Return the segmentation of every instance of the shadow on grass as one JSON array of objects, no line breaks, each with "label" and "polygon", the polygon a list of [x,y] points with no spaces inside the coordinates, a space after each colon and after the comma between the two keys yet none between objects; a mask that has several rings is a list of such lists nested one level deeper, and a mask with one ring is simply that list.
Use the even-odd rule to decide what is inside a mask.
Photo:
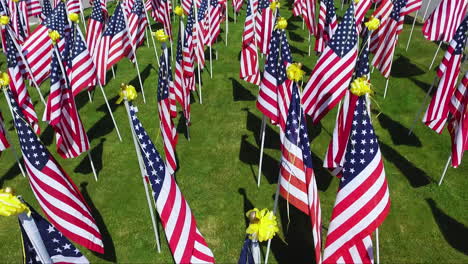
[{"label": "shadow on grass", "polygon": [[89,96],[87,91],[85,88],[85,90],[75,96],[75,103],[77,110],[79,110],[86,104],[90,102],[89,100]]},{"label": "shadow on grass", "polygon": [[411,62],[406,56],[401,55],[393,62],[391,76],[397,78],[408,78],[408,77],[421,75],[425,73],[425,71],[420,68],[416,65],[412,63]]},{"label": "shadow on grass", "polygon": [[242,194],[243,200],[243,211],[242,215],[243,215],[245,220],[245,224],[246,228],[247,228],[249,224],[249,220],[245,215],[249,210],[254,209],[255,206],[253,204],[248,198],[246,191],[244,188],[239,188],[238,191],[241,196]]},{"label": "shadow on grass", "polygon": [[180,115],[177,125],[176,130],[178,134],[183,134],[188,141],[188,133],[186,121],[187,123],[187,121],[182,111],[179,111],[179,115]]},{"label": "shadow on grass", "polygon": [[[397,121],[393,119],[384,113],[379,113],[378,118],[379,122],[384,129],[388,130],[389,133],[392,139],[392,142],[396,145],[405,145],[417,147],[422,147],[422,144],[418,137],[413,133],[409,136],[408,134],[410,130]],[[372,111],[377,115],[376,111]]]},{"label": "shadow on grass", "polygon": [[306,51],[301,50],[293,46],[290,46],[291,52],[293,54],[295,54],[301,56],[308,56],[308,52]]},{"label": "shadow on grass", "polygon": [[[249,108],[244,108],[241,110],[246,111],[247,115],[246,124],[247,129],[253,133],[257,146],[261,146],[261,137],[260,132],[262,124],[262,119],[258,117],[249,110]],[[280,141],[278,132],[272,129],[270,126],[266,125],[265,136],[264,148],[276,149],[280,149]],[[267,122],[269,122],[267,117]]]},{"label": "shadow on grass", "polygon": [[304,42],[306,41],[305,38],[291,31],[290,30],[289,35],[291,40],[297,42]]},{"label": "shadow on grass", "polygon": [[[153,64],[148,64],[140,73],[143,85],[144,85],[145,81],[149,76],[151,72],[151,69],[157,70],[153,67]],[[137,91],[141,92],[141,89],[138,76],[139,75],[135,74],[135,78],[130,81],[129,84],[134,86],[137,90]]]},{"label": "shadow on grass", "polygon": [[456,220],[445,213],[438,207],[433,199],[430,198],[426,200],[430,207],[441,232],[448,243],[451,247],[457,250],[466,255],[468,255],[468,244],[466,240],[468,237],[468,227],[461,223]]},{"label": "shadow on grass", "polygon": [[316,155],[314,154],[316,153],[311,152],[312,156],[313,167],[315,176],[316,177],[317,187],[320,191],[326,191],[329,187],[332,181],[333,177],[329,170],[323,167],[323,160]]},{"label": "shadow on grass", "polygon": [[[426,93],[431,89],[431,87],[432,83],[427,83],[416,79],[412,77],[411,77],[407,79],[409,79]],[[429,94],[431,98],[434,95],[437,90],[437,87],[433,87],[431,93]],[[436,86],[437,86],[437,83],[433,84]],[[428,99],[430,99],[429,97]]]},{"label": "shadow on grass", "polygon": [[44,145],[47,146],[51,145],[53,141],[55,132],[51,125],[47,125],[46,129],[41,132],[40,138]]},{"label": "shadow on grass", "polygon": [[417,167],[394,149],[383,142],[379,142],[381,151],[386,161],[392,162],[398,169],[408,180],[410,184],[413,188],[418,188],[426,185],[430,183],[430,179],[426,173],[426,172]]},{"label": "shadow on grass", "polygon": [[[258,148],[247,141],[248,136],[243,134],[241,141],[239,156],[239,160],[244,163],[249,165],[255,182],[257,181],[257,177],[260,152],[259,148]],[[277,182],[279,169],[278,162],[273,158],[265,153],[263,155],[262,169],[262,173],[268,180],[269,184],[273,184]]]},{"label": "shadow on grass", "polygon": [[256,98],[251,92],[235,79],[233,78],[228,78],[230,79],[232,83],[233,99],[235,101],[254,101],[257,99]]},{"label": "shadow on grass", "polygon": [[[14,179],[16,177],[21,175],[21,172],[18,166],[18,164],[15,160],[15,162],[8,170],[0,179],[0,188],[3,187],[4,182],[10,180]],[[20,158],[20,162],[23,167],[24,162],[23,164],[22,158]],[[24,167],[23,168],[24,170]]]},{"label": "shadow on grass", "polygon": [[[104,113],[104,116],[99,119],[87,132],[88,137],[91,142],[95,139],[105,136],[115,130],[113,122],[111,117],[108,111],[106,104],[105,103],[97,108],[97,111]],[[112,112],[115,112],[118,106],[116,102],[119,96],[117,95],[110,99],[109,100],[109,104]],[[121,131],[125,128],[124,122],[120,124],[118,124]],[[116,132],[114,132],[117,140],[118,138]]]},{"label": "shadow on grass", "polygon": [[117,262],[113,240],[108,230],[103,218],[93,203],[88,192],[87,187],[88,183],[83,181],[80,185],[81,192],[85,201],[88,205],[92,215],[95,220],[96,224],[97,225],[102,236],[102,240],[104,245],[104,249],[105,253],[103,254],[97,253],[93,251],[90,251],[91,253],[100,258],[108,261],[116,263]]},{"label": "shadow on grass", "polygon": [[[103,167],[102,162],[103,149],[103,145],[106,140],[105,138],[101,138],[100,143],[91,150],[91,154],[95,169],[98,176]],[[87,174],[91,174],[93,172],[90,163],[89,159],[87,155],[84,155],[82,160],[79,164],[74,170],[75,173]]]},{"label": "shadow on grass", "polygon": [[[113,76],[112,69],[111,69],[107,71],[106,74],[106,78],[107,82],[108,82],[113,79]],[[113,67],[114,72],[117,77],[117,74],[118,64],[114,64]]]}]

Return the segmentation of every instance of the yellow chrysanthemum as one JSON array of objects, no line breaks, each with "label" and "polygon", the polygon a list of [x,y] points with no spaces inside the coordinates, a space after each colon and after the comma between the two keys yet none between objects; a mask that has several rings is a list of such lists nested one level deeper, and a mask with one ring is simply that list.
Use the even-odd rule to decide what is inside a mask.
[{"label": "yellow chrysanthemum", "polygon": [[10,82],[10,78],[8,74],[5,72],[0,72],[0,86],[8,86]]},{"label": "yellow chrysanthemum", "polygon": [[287,20],[283,17],[279,17],[275,27],[275,29],[284,29],[282,30],[286,29],[288,24]]},{"label": "yellow chrysanthemum", "polygon": [[23,203],[15,196],[14,196],[13,192],[11,188],[8,187],[4,189],[0,189],[0,215],[3,216],[9,216],[21,214],[21,213],[26,212],[30,213],[30,211],[28,207]]},{"label": "yellow chrysanthemum", "polygon": [[380,25],[380,21],[379,19],[375,17],[372,17],[368,20],[370,21],[365,22],[365,26],[370,30],[373,31],[377,29]]},{"label": "yellow chrysanthemum", "polygon": [[119,104],[123,101],[126,96],[127,101],[131,101],[137,98],[137,93],[134,86],[130,85],[126,85],[123,83],[122,82],[119,93],[119,97],[116,103]]},{"label": "yellow chrysanthemum", "polygon": [[54,45],[58,42],[56,41],[59,40],[61,36],[60,35],[58,31],[54,30],[51,31],[50,30],[48,34],[52,41]]},{"label": "yellow chrysanthemum", "polygon": [[266,241],[273,238],[273,237],[279,230],[277,223],[276,216],[270,211],[266,209],[258,210],[256,207],[255,209],[248,211],[246,215],[251,221],[246,231],[247,234],[249,234],[251,239],[256,239],[260,242]]},{"label": "yellow chrysanthemum", "polygon": [[75,23],[78,23],[79,17],[80,16],[76,13],[70,13],[68,16],[70,20],[71,21]]},{"label": "yellow chrysanthemum", "polygon": [[288,79],[297,82],[301,80],[302,80],[303,76],[306,73],[300,68],[302,68],[302,64],[298,63],[293,63],[289,65],[286,71]]},{"label": "yellow chrysanthemum", "polygon": [[280,5],[279,1],[272,1],[269,7],[271,8],[269,9],[275,10],[276,8],[280,8],[281,4]]},{"label": "yellow chrysanthemum", "polygon": [[0,23],[1,25],[5,25],[9,24],[9,20],[10,20],[8,16],[1,16],[0,19]]},{"label": "yellow chrysanthemum", "polygon": [[351,93],[356,94],[354,95],[361,96],[367,94],[371,94],[372,92],[370,83],[365,76],[355,79],[351,84],[351,90],[350,88]]},{"label": "yellow chrysanthemum", "polygon": [[165,33],[163,29],[160,29],[155,32],[153,32],[153,34],[156,38],[158,41],[162,42],[166,42],[168,40],[169,36]]},{"label": "yellow chrysanthemum", "polygon": [[184,16],[184,12],[182,7],[180,6],[176,6],[174,10],[174,14],[175,14],[182,17]]}]

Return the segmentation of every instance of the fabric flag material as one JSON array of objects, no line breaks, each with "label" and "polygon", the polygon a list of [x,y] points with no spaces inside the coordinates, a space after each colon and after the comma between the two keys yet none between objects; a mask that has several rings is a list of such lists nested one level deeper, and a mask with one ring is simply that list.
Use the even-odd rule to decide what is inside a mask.
[{"label": "fabric flag material", "polygon": [[27,263],[67,263],[86,264],[90,262],[87,259],[64,235],[45,219],[35,211],[32,207],[28,205],[31,211],[31,215],[29,216],[24,213],[19,215],[18,218],[23,242],[24,262]]},{"label": "fabric flag material", "polygon": [[42,9],[41,18],[43,21],[47,18],[52,14],[52,6],[50,2],[50,0],[43,0],[42,3]]},{"label": "fabric flag material", "polygon": [[190,122],[190,88],[187,84],[183,65],[184,61],[183,60],[183,44],[182,42],[184,38],[184,32],[183,25],[182,22],[180,27],[179,32],[177,43],[176,55],[175,68],[174,89],[176,100],[182,107],[184,116],[187,122]]},{"label": "fabric flag material", "polygon": [[48,34],[49,30],[56,30],[62,37],[58,42],[58,46],[60,51],[64,50],[65,41],[63,37],[66,31],[70,30],[68,19],[66,14],[65,3],[61,1],[56,8],[52,12],[34,31],[26,40],[23,45],[23,52],[32,72],[32,76],[38,84],[41,84],[50,74],[49,70],[51,62],[52,50],[52,42]]},{"label": "fabric flag material", "polygon": [[324,51],[329,41],[332,37],[338,26],[338,22],[337,21],[335,8],[333,0],[320,0],[319,18],[317,28],[316,40],[314,50],[320,53]]},{"label": "fabric flag material", "polygon": [[105,30],[101,38],[99,39],[94,58],[98,74],[98,78],[102,85],[104,85],[106,81],[106,71],[123,58],[127,56],[132,60],[134,56],[126,25],[121,3],[119,3],[116,8],[108,23],[108,26]]},{"label": "fabric flag material", "polygon": [[103,32],[104,28],[104,23],[105,21],[103,12],[100,6],[100,0],[94,0],[91,15],[88,21],[87,34],[86,39],[86,43],[89,50],[90,55],[94,57],[95,51],[97,50],[98,42],[97,42],[100,38]]},{"label": "fabric flag material", "polygon": [[147,177],[153,191],[154,200],[173,256],[176,263],[214,263],[214,257],[206,242],[197,227],[195,218],[187,202],[173,177],[169,172],[161,157],[155,147],[136,115],[136,107],[130,104],[130,114],[132,121],[133,128],[137,137],[145,167]]},{"label": "fabric flag material", "polygon": [[256,264],[254,258],[252,250],[252,245],[253,241],[247,237],[246,238],[243,244],[238,262],[238,264]]},{"label": "fabric flag material", "polygon": [[451,98],[455,91],[458,76],[460,72],[462,57],[467,38],[466,34],[468,29],[468,16],[467,16],[457,30],[453,39],[450,44],[438,69],[437,70],[437,74],[440,79],[438,87],[429,105],[423,118],[423,122],[430,128],[438,133],[442,133],[445,124],[448,116],[450,107],[449,106]]},{"label": "fabric flag material", "polygon": [[468,150],[468,83],[468,71],[463,78],[454,95],[452,98],[450,107],[451,107],[452,118],[448,124],[448,129],[452,139],[452,167],[458,167],[461,163],[464,151]]},{"label": "fabric flag material", "polygon": [[24,160],[24,164],[29,176],[29,181],[34,194],[44,212],[51,223],[65,236],[76,243],[99,253],[104,253],[102,238],[98,228],[82,195],[72,180],[60,166],[25,121],[22,113],[18,110],[18,106],[16,101],[8,91],[14,114],[14,123],[18,133],[19,141]]},{"label": "fabric flag material", "polygon": [[239,13],[244,1],[242,0],[233,0],[232,3],[233,8],[235,13]]},{"label": "fabric flag material", "polygon": [[422,29],[424,37],[428,40],[433,41],[438,41],[449,42],[453,37],[464,16],[465,16],[468,2],[467,0],[442,0],[433,12],[425,22]]},{"label": "fabric flag material", "polygon": [[74,13],[78,14],[81,13],[81,1],[79,0],[68,0],[66,3],[67,9],[69,14],[70,13]]},{"label": "fabric flag material", "polygon": [[256,33],[258,40],[257,45],[260,50],[260,52],[264,54],[268,54],[268,50],[273,29],[275,25],[276,18],[275,13],[279,12],[270,8],[270,0],[259,0],[258,13],[257,11]]},{"label": "fabric flag material", "polygon": [[32,100],[26,87],[25,81],[26,73],[24,64],[21,60],[20,52],[16,47],[13,41],[10,27],[8,24],[6,28],[5,40],[6,42],[7,72],[10,78],[10,82],[9,86],[12,93],[13,98],[17,100],[19,109],[23,114],[28,122],[33,128],[35,133],[40,134],[40,129],[38,120]]},{"label": "fabric flag material", "polygon": [[57,151],[62,158],[73,158],[77,157],[82,153],[88,151],[90,147],[88,138],[85,130],[78,113],[69,81],[60,68],[61,58],[58,58],[54,52],[52,59],[51,70],[51,81],[50,92],[44,114],[43,120],[48,122],[52,127],[56,134],[56,143]]},{"label": "fabric flag material", "polygon": [[244,27],[242,46],[241,56],[240,63],[240,78],[248,82],[256,85],[260,85],[260,75],[258,61],[258,57],[257,46],[255,42],[255,14],[252,9],[253,5],[251,2],[253,0],[248,0],[247,12]]},{"label": "fabric flag material", "polygon": [[205,43],[209,46],[212,46],[216,41],[221,31],[221,27],[220,27],[222,20],[224,17],[224,13],[226,1],[214,0],[210,0],[210,4],[208,12],[208,16],[209,30],[207,38],[207,43]]},{"label": "fabric flag material", "polygon": [[145,32],[147,25],[148,27],[148,22],[146,18],[143,2],[142,0],[135,0],[135,2],[128,18],[129,30],[130,36],[132,43],[136,50],[136,48],[143,44],[145,37]]},{"label": "fabric flag material", "polygon": [[7,139],[5,126],[4,125],[4,121],[1,111],[0,114],[0,152],[5,150],[5,149],[9,148],[10,145]]},{"label": "fabric flag material", "polygon": [[195,21],[194,7],[192,6],[189,14],[187,20],[187,24],[184,33],[184,38],[182,46],[183,46],[182,52],[183,56],[183,68],[184,76],[186,81],[185,83],[186,87],[191,90],[195,90],[195,83],[194,64],[194,60],[195,54],[194,56],[193,33],[193,28]]},{"label": "fabric flag material", "polygon": [[164,144],[167,169],[170,174],[173,174],[177,168],[177,164],[175,152],[177,141],[177,133],[172,118],[177,115],[175,107],[175,95],[173,91],[174,85],[172,82],[172,74],[167,47],[165,47],[160,57],[160,63],[158,81],[158,103],[160,124],[160,128]]},{"label": "fabric flag material", "polygon": [[42,9],[41,4],[39,0],[28,0],[26,1],[27,7],[27,16],[30,17],[40,16],[42,12]]},{"label": "fabric flag material", "polygon": [[311,76],[304,89],[304,94],[302,100],[305,112],[312,117],[313,122],[316,124],[342,99],[351,80],[355,66],[358,53],[358,49],[357,32],[354,17],[354,5],[350,5],[336,31],[318,61],[312,72]]},{"label": "fabric flag material", "polygon": [[196,17],[196,22],[193,29],[194,30],[193,37],[193,44],[195,54],[195,58],[198,63],[199,69],[203,69],[205,65],[205,55],[204,53],[205,43],[209,42],[204,38],[208,36],[208,26],[207,21],[208,15],[207,17],[208,9],[208,0],[202,0],[200,7],[197,12]]},{"label": "fabric flag material", "polygon": [[282,134],[281,146],[280,177],[279,183],[280,194],[284,199],[309,216],[311,220],[315,251],[316,263],[321,263],[321,213],[320,202],[312,162],[312,158],[307,130],[306,118],[301,107],[298,88],[296,83],[292,84],[292,96],[291,101],[284,130]]},{"label": "fabric flag material", "polygon": [[356,102],[352,124],[352,130],[347,145],[344,164],[341,175],[338,193],[333,210],[325,246],[323,263],[373,263],[372,242],[371,235],[381,224],[388,214],[390,206],[389,192],[385,175],[383,162],[377,138],[374,132],[367,109],[365,96],[361,96]]}]

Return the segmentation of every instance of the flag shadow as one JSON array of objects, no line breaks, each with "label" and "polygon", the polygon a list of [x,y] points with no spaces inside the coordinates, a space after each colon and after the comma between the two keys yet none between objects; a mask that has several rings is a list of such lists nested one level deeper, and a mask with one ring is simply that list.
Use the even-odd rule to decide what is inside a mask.
[{"label": "flag shadow", "polygon": [[419,138],[413,133],[409,134],[410,130],[397,121],[393,119],[387,115],[383,113],[377,113],[377,111],[371,111],[377,115],[379,122],[382,128],[386,129],[391,137],[392,141],[395,145],[404,145],[418,147],[422,147],[422,144]]},{"label": "flag shadow", "polygon": [[[102,161],[102,157],[103,153],[104,143],[106,140],[105,138],[101,138],[100,143],[91,150],[91,154],[94,165],[96,172],[98,176],[103,167]],[[88,174],[89,174],[93,173],[88,156],[86,155],[85,155],[82,160],[79,164],[74,170],[75,173]]]},{"label": "flag shadow", "polygon": [[[104,114],[104,116],[99,119],[91,128],[87,130],[87,134],[89,138],[90,142],[101,137],[105,136],[115,130],[115,128],[110,115],[106,104],[104,103],[96,109],[97,111],[105,113]],[[119,96],[114,96],[113,98],[109,99],[109,104],[112,112],[114,113],[119,105],[116,102]],[[117,137],[117,133],[115,136]],[[122,124],[121,127],[122,129]]]},{"label": "flag shadow", "polygon": [[[257,146],[261,146],[261,137],[260,132],[262,124],[262,119],[258,117],[249,110],[249,108],[243,108],[241,109],[247,113],[246,125],[247,129],[253,133]],[[280,149],[279,134],[267,124],[265,127],[265,135],[264,148],[275,149]],[[266,122],[269,122],[268,117]]]},{"label": "flag shadow", "polygon": [[[409,77],[409,79],[426,93],[430,90],[432,84],[421,81],[416,79],[412,77]],[[437,83],[435,83],[433,88],[430,94],[428,95],[431,97],[436,93],[437,89]]]},{"label": "flag shadow", "polygon": [[[249,165],[252,173],[252,176],[255,182],[257,181],[257,168],[258,167],[254,168],[255,164],[257,167],[259,163],[260,150],[249,142],[247,141],[248,135],[243,135],[241,140],[239,156],[239,160],[244,163]],[[262,170],[262,175],[264,175],[270,184],[275,184],[278,180],[278,176],[279,168],[277,160],[276,160],[267,154],[265,152],[263,155]]]},{"label": "flag shadow", "polygon": [[317,156],[314,152],[311,151],[313,167],[316,180],[317,184],[317,188],[321,191],[326,191],[329,187],[332,181],[333,177],[329,170],[323,167],[323,160]]},{"label": "flag shadow", "polygon": [[468,244],[466,240],[468,237],[468,227],[446,214],[441,209],[437,207],[436,202],[430,198],[426,200],[430,207],[437,224],[442,234],[447,242],[451,247],[464,254],[468,256]]},{"label": "flag shadow", "polygon": [[421,75],[426,73],[426,72],[410,61],[406,56],[400,55],[393,63],[392,67],[391,76],[391,77],[400,78],[407,78],[409,77]]},{"label": "flag shadow", "polygon": [[[142,83],[144,86],[146,80],[149,76],[151,72],[151,69],[157,70],[153,67],[153,64],[147,64],[144,69],[140,72]],[[141,92],[142,87],[140,87],[140,85],[138,75],[136,75],[135,78],[130,81],[129,84],[134,86],[138,90]]]},{"label": "flag shadow", "polygon": [[[21,172],[16,161],[15,162],[8,170],[0,179],[0,188],[2,188],[4,183],[7,181],[14,179],[16,177],[21,175]],[[22,158],[20,158],[20,163],[23,167],[24,169]],[[2,154],[5,155],[5,154],[6,153]]]},{"label": "flag shadow", "polygon": [[257,99],[256,98],[253,94],[234,78],[228,78],[231,80],[232,84],[233,97],[233,101],[237,102],[238,101],[254,101]]}]

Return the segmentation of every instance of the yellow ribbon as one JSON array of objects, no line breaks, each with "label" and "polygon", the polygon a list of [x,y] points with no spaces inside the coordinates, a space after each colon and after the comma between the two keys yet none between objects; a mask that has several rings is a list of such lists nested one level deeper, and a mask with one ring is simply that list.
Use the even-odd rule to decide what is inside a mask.
[{"label": "yellow ribbon", "polygon": [[276,8],[280,8],[281,4],[280,5],[279,1],[272,1],[269,7],[271,8],[269,9],[275,10]]},{"label": "yellow ribbon", "polygon": [[117,101],[116,100],[116,104],[119,104],[124,100],[125,96],[127,100],[130,101],[131,101],[137,98],[137,93],[134,86],[130,85],[126,85],[123,83],[122,82],[119,93],[119,97]]},{"label": "yellow ribbon", "polygon": [[76,13],[70,13],[68,16],[68,17],[70,20],[71,21],[75,23],[78,23],[79,17],[80,16]]},{"label": "yellow ribbon", "polygon": [[0,19],[0,23],[1,25],[5,25],[9,24],[9,20],[10,20],[8,16],[1,16]]},{"label": "yellow ribbon", "polygon": [[365,22],[365,25],[369,30],[373,31],[377,29],[380,25],[380,20],[378,18],[371,16],[372,17],[368,20],[370,21]]},{"label": "yellow ribbon", "polygon": [[301,80],[302,80],[303,76],[306,73],[300,68],[302,68],[302,64],[300,63],[293,63],[289,65],[286,71],[288,79],[297,82]]},{"label": "yellow ribbon", "polygon": [[156,38],[158,41],[162,42],[166,42],[168,40],[169,36],[167,35],[166,34],[163,29],[161,29],[157,30],[158,31],[152,33]]},{"label": "yellow ribbon", "polygon": [[174,10],[174,13],[179,16],[184,17],[184,12],[182,7],[180,6],[176,6]]},{"label": "yellow ribbon", "polygon": [[10,78],[8,74],[5,72],[0,72],[0,86],[8,86],[10,82]]},{"label": "yellow ribbon", "polygon": [[273,237],[279,230],[277,222],[276,217],[273,213],[267,209],[260,210],[256,208],[252,209],[254,210],[249,210],[246,214],[250,221],[250,223],[246,231],[246,233],[250,235],[249,238],[252,239],[256,239],[260,242],[266,241],[273,238]]},{"label": "yellow ribbon", "polygon": [[28,207],[23,203],[15,196],[14,197],[13,190],[8,187],[4,189],[0,189],[0,215],[3,216],[9,216],[21,214],[21,213],[26,212],[30,215],[30,211]]},{"label": "yellow ribbon", "polygon": [[282,30],[286,29],[286,28],[288,24],[287,20],[283,17],[279,17],[275,27],[275,29],[282,29]]},{"label": "yellow ribbon", "polygon": [[58,40],[60,39],[60,35],[58,31],[54,30],[51,31],[50,30],[48,34],[51,39],[53,44],[55,45],[57,41]]},{"label": "yellow ribbon", "polygon": [[367,94],[372,94],[373,92],[371,89],[371,85],[370,83],[365,76],[357,78],[351,83],[351,87],[350,91],[355,95],[360,96]]}]

